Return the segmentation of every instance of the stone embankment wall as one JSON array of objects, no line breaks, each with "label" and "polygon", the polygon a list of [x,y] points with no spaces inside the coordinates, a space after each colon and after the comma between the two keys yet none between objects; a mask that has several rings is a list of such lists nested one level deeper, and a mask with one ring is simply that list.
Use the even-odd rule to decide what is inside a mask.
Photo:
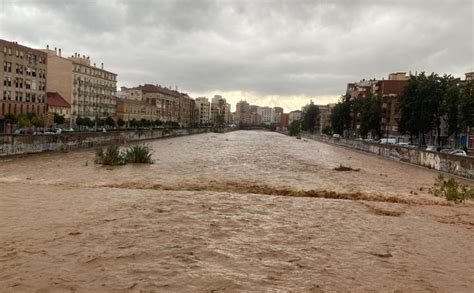
[{"label": "stone embankment wall", "polygon": [[300,136],[326,143],[338,145],[381,156],[395,160],[409,163],[425,167],[432,169],[449,173],[467,178],[474,179],[474,157],[466,157],[446,154],[410,148],[403,147],[396,145],[384,145],[362,141],[307,134],[308,133],[304,133]]},{"label": "stone embankment wall", "polygon": [[66,151],[83,148],[88,148],[116,143],[120,144],[160,138],[180,136],[207,132],[211,129],[178,129],[172,130],[154,129],[152,130],[139,130],[104,132],[83,132],[42,135],[0,135],[0,157],[33,153],[37,153],[49,151]]}]

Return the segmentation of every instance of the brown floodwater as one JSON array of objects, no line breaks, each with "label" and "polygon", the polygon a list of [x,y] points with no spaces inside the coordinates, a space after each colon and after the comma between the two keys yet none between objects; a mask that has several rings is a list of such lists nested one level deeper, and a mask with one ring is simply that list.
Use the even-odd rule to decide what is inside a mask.
[{"label": "brown floodwater", "polygon": [[[226,291],[327,292],[342,291],[411,292],[415,291],[444,292],[474,292],[474,206],[472,202],[455,205],[428,193],[437,173],[430,170],[310,140],[299,140],[276,133],[259,131],[237,131],[223,134],[213,133],[151,141],[154,164],[107,167],[94,165],[94,150],[34,155],[0,160],[0,291],[67,292],[209,292]],[[333,169],[342,165],[358,170],[341,172]]]}]

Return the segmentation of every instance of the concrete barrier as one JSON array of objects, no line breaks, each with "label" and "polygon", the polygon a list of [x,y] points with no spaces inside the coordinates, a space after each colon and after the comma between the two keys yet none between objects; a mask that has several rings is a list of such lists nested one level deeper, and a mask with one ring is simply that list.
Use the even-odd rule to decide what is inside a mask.
[{"label": "concrete barrier", "polygon": [[353,140],[342,138],[335,138],[326,136],[312,135],[308,133],[302,133],[301,136],[307,138],[330,144],[338,145],[381,156],[394,160],[410,163],[432,169],[449,173],[474,180],[474,157],[468,157],[452,155],[442,153],[404,147],[397,145],[385,145],[357,140]]},{"label": "concrete barrier", "polygon": [[212,131],[208,129],[148,129],[146,130],[136,130],[101,132],[75,132],[58,134],[38,135],[0,135],[0,157],[37,153],[49,151],[68,151],[76,149],[96,147],[115,143],[120,144],[169,137],[197,134]]}]

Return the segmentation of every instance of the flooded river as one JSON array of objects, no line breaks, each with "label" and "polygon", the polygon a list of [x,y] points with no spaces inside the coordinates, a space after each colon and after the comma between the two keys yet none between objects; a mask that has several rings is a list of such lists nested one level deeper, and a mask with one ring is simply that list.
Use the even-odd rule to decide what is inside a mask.
[{"label": "flooded river", "polygon": [[[94,150],[36,155],[0,161],[0,291],[78,292],[151,292],[286,291],[301,292],[362,291],[405,292],[409,291],[474,292],[474,203],[454,205],[428,194],[437,172],[309,140],[299,140],[276,133],[255,131],[237,131],[224,134],[206,134],[151,141],[155,164],[106,167],[94,165]],[[333,170],[341,164],[360,170],[341,172]]]}]

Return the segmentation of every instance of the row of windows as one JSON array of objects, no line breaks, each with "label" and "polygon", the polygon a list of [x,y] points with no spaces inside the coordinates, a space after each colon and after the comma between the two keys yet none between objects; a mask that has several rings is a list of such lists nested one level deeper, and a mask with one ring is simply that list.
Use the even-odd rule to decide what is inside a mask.
[{"label": "row of windows", "polygon": [[15,55],[16,57],[21,59],[25,58],[26,59],[31,63],[37,63],[46,64],[46,59],[45,57],[36,55],[30,52],[25,52],[17,50],[13,50],[13,49],[8,47],[4,47],[3,50],[4,54],[12,57],[13,51],[15,51]]},{"label": "row of windows", "polygon": [[35,80],[32,81],[28,79],[24,80],[20,78],[16,78],[14,79],[10,77],[5,77],[3,83],[4,87],[13,87],[13,85],[17,88],[24,88],[30,90],[36,90],[45,91],[46,89],[46,82],[39,81],[38,84],[38,88]]},{"label": "row of windows", "polygon": [[[24,66],[20,64],[16,64],[15,69],[16,74],[23,75],[25,72],[26,76],[29,76],[42,78],[46,78],[46,70],[44,69],[37,69],[33,67],[28,66]],[[6,62],[5,60],[4,65],[4,72],[6,72],[11,73],[13,69],[13,64],[10,62]]]},{"label": "row of windows", "polygon": [[101,70],[97,70],[93,68],[88,67],[79,65],[75,65],[74,67],[74,71],[78,73],[82,73],[100,77],[104,79],[113,80],[115,81],[116,80],[116,76],[113,74],[108,73]]},{"label": "row of windows", "polygon": [[45,101],[45,96],[43,95],[38,95],[34,93],[27,93],[21,92],[15,91],[17,92],[7,91],[3,91],[3,94],[2,99],[5,100],[10,100],[8,101],[14,100],[20,102],[42,103],[46,102]]},{"label": "row of windows", "polygon": [[42,105],[33,105],[25,104],[27,105],[12,103],[1,103],[0,111],[0,115],[4,115],[10,113],[15,115],[20,114],[25,114],[29,113],[34,112],[41,115],[44,111],[44,106]]}]

